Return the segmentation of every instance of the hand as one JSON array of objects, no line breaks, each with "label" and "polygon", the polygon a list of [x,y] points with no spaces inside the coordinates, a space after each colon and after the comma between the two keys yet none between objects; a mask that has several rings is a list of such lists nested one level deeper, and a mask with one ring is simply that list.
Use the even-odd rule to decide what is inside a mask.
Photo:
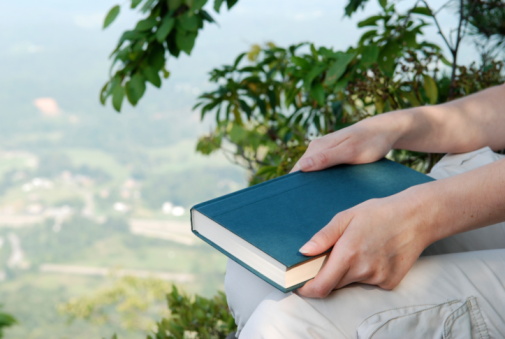
[{"label": "hand", "polygon": [[394,116],[390,114],[384,114],[376,117],[363,120],[351,126],[324,136],[318,139],[313,140],[309,145],[305,153],[299,160],[293,170],[312,171],[320,170],[334,165],[343,163],[352,164],[369,163],[380,159],[386,155],[391,149],[394,143],[399,137],[399,131],[396,129]]},{"label": "hand", "polygon": [[418,258],[421,253],[430,243],[430,232],[426,230],[430,224],[423,201],[430,201],[420,197],[420,191],[427,192],[420,185],[386,198],[369,200],[348,210],[339,213],[322,230],[315,234],[309,242],[301,248],[300,253],[311,256],[319,254],[334,246],[326,262],[314,279],[308,282],[296,292],[303,296],[319,298],[326,297],[331,291],[355,282],[373,285],[386,289],[392,289],[398,284]]}]

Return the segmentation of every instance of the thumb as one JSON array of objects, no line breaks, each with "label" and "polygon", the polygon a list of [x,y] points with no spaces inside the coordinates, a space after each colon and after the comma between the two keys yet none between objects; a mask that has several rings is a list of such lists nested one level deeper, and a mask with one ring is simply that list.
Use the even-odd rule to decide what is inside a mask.
[{"label": "thumb", "polygon": [[336,147],[325,149],[319,152],[308,155],[304,155],[297,163],[298,168],[302,171],[316,171],[320,170],[339,164],[343,163],[348,162],[349,159],[347,159],[348,153],[345,149],[341,150]]},{"label": "thumb", "polygon": [[335,244],[342,234],[346,227],[349,223],[343,213],[338,213],[331,221],[331,222],[324,227],[318,232],[306,243],[299,249],[300,253],[307,256],[312,256],[320,254],[324,252],[330,248]]}]

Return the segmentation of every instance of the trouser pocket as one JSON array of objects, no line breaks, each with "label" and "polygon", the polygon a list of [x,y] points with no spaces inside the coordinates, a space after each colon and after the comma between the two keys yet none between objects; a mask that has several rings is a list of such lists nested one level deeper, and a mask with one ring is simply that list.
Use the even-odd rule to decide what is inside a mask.
[{"label": "trouser pocket", "polygon": [[489,338],[487,328],[479,308],[476,297],[470,297],[465,300],[453,300],[439,304],[421,305],[402,307],[384,311],[373,315],[364,320],[359,327],[357,333],[359,339],[387,339],[400,338],[417,339],[440,338],[447,339],[454,338],[461,339],[472,338],[484,339]]}]

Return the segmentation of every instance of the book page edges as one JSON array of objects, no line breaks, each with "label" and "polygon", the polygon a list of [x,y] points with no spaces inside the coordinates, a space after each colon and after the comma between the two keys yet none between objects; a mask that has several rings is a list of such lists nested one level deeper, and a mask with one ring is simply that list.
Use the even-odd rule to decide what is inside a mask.
[{"label": "book page edges", "polygon": [[198,211],[194,207],[191,211],[191,225],[193,233],[206,242],[240,264],[253,273],[271,284],[283,292],[289,291],[301,286],[308,280],[315,276],[322,266],[328,253],[317,256],[290,268],[287,267],[248,242],[233,233]]}]

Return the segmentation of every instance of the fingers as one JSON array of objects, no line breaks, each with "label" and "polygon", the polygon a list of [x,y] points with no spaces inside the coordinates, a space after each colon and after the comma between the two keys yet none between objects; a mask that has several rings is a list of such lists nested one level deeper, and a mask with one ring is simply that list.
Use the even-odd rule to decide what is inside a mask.
[{"label": "fingers", "polygon": [[352,219],[345,211],[336,215],[329,223],[318,232],[306,243],[301,247],[299,251],[303,254],[307,256],[312,256],[320,254],[332,247],[337,241],[340,237],[345,229]]},{"label": "fingers", "polygon": [[349,138],[349,137],[340,138],[335,140],[331,134],[322,138],[314,140],[310,143],[306,152],[299,160],[296,167],[303,171],[316,171],[335,165],[346,162],[349,152],[344,145]]},{"label": "fingers", "polygon": [[[322,298],[328,295],[335,287],[335,286],[348,271],[349,267],[345,262],[338,259],[340,255],[339,250],[334,248],[320,271],[314,279],[306,283],[303,287],[298,290],[299,295],[316,298]],[[343,212],[334,217],[331,222],[312,237],[300,250],[302,254],[311,256],[320,254],[332,247],[337,242],[352,219],[349,213]]]},{"label": "fingers", "polygon": [[351,126],[326,135],[310,142],[306,151],[295,166],[293,170],[310,171],[315,171],[336,165],[345,163],[350,164],[357,164],[373,162],[385,156],[390,150],[397,138],[394,133],[390,133],[389,129],[384,127],[383,119],[378,119],[376,117],[363,120]]},{"label": "fingers", "polygon": [[334,262],[338,260],[338,255],[336,255],[332,252],[329,257],[329,258],[315,278],[309,281],[302,287],[297,290],[297,293],[302,296],[312,298],[323,298],[329,295],[336,287],[336,283],[338,282],[346,275],[350,268],[349,264],[341,261],[336,263]]}]

